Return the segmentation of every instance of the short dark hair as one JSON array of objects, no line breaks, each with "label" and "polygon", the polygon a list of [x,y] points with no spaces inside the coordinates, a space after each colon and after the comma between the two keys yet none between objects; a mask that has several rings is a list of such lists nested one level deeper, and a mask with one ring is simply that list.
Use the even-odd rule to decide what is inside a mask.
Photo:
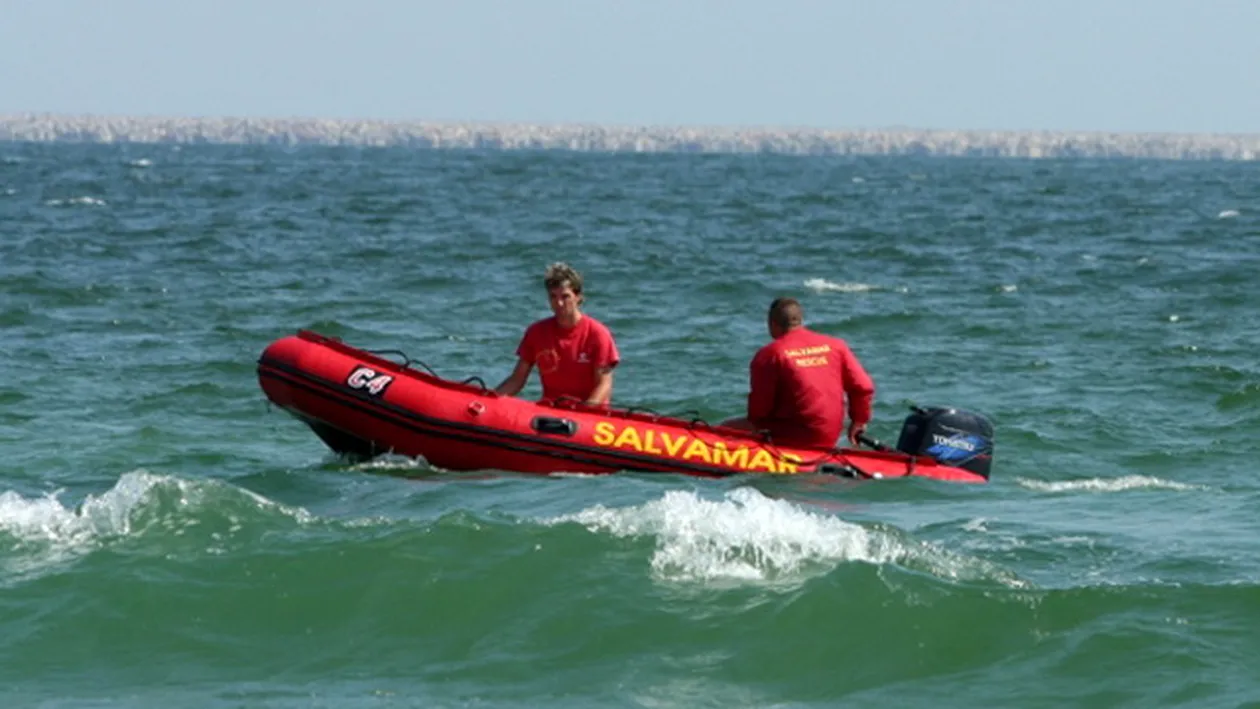
[{"label": "short dark hair", "polygon": [[544,285],[548,291],[567,284],[575,294],[581,294],[583,289],[583,280],[581,274],[566,263],[559,262],[549,265],[544,275]]},{"label": "short dark hair", "polygon": [[803,308],[797,300],[789,297],[781,297],[775,299],[770,306],[768,314],[769,321],[782,329],[786,330],[803,324],[804,319]]}]

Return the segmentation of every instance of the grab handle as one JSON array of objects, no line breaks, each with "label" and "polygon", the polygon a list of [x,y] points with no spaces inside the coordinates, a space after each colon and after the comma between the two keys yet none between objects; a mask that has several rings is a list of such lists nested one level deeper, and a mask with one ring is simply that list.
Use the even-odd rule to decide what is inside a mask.
[{"label": "grab handle", "polygon": [[555,417],[541,416],[535,416],[531,422],[531,427],[540,433],[550,435],[555,435],[572,436],[576,433],[578,428],[577,423],[573,420]]}]

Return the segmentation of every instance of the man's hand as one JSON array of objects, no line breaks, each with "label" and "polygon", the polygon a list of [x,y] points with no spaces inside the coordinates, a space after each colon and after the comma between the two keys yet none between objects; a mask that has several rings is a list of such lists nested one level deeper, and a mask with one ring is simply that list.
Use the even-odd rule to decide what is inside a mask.
[{"label": "man's hand", "polygon": [[848,441],[854,446],[859,446],[859,438],[865,434],[867,425],[866,423],[851,422],[848,431]]}]

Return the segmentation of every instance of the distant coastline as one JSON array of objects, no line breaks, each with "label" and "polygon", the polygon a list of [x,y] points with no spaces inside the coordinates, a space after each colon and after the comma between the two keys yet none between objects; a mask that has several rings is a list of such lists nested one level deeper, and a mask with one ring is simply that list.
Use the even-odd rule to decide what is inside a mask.
[{"label": "distant coastline", "polygon": [[398,146],[426,149],[562,150],[597,152],[680,153],[758,153],[812,155],[910,155],[1045,158],[1148,158],[1190,160],[1260,160],[1260,134],[1201,134],[1056,131],[939,130],[902,128],[854,130],[764,127],[620,126],[585,124],[464,123],[446,122],[295,118],[205,118],[79,115],[29,113],[0,115],[0,142],[215,144]]}]

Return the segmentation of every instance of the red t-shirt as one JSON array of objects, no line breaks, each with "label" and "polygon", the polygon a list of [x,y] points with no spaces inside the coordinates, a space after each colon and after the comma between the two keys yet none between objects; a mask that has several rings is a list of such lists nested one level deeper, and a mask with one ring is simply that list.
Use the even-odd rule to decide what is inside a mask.
[{"label": "red t-shirt", "polygon": [[531,324],[526,330],[517,351],[519,357],[535,365],[540,373],[544,398],[553,400],[565,395],[584,400],[594,391],[597,369],[615,367],[620,358],[612,335],[607,327],[592,317],[584,314],[573,328],[563,329],[553,316]]},{"label": "red t-shirt", "polygon": [[782,444],[835,446],[844,426],[846,394],[850,419],[863,424],[870,421],[874,391],[873,382],[845,341],[799,327],[766,345],[757,352],[750,365],[750,389],[747,418],[759,428],[769,430],[773,439]]}]

